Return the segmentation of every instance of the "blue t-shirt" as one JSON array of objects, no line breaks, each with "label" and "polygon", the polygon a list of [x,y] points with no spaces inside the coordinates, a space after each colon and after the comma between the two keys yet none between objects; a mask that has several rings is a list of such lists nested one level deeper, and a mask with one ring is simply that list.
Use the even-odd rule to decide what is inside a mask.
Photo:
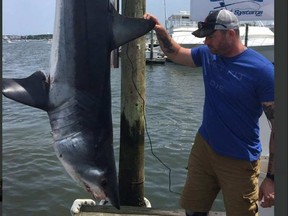
[{"label": "blue t-shirt", "polygon": [[257,160],[260,156],[262,150],[259,135],[259,119],[263,111],[261,102],[265,102],[274,101],[274,65],[267,59],[260,54],[249,48],[239,55],[229,58],[212,54],[207,46],[203,45],[192,49],[191,53],[194,63],[198,66],[202,66],[205,91],[205,98],[202,124],[199,129],[200,133],[214,151],[222,155],[238,159],[253,161]]}]

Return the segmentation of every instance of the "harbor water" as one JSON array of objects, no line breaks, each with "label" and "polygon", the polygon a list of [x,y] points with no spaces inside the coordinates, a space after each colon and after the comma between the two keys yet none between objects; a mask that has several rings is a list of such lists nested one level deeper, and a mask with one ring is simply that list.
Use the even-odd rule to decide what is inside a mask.
[{"label": "harbor water", "polygon": [[[170,63],[163,65],[150,65],[146,67],[146,109],[147,131],[145,138],[145,196],[155,208],[179,209],[179,196],[185,181],[187,171],[186,169],[188,157],[196,132],[201,122],[204,93],[201,69],[194,69]],[[75,199],[91,198],[90,194],[86,192],[70,178],[58,160],[53,149],[51,131],[47,113],[41,110],[24,105],[3,97],[2,101],[3,117],[2,143],[3,159],[2,165],[3,185],[3,216],[10,216],[69,215],[70,207]],[[51,46],[47,41],[21,41],[12,43],[3,43],[3,53],[2,57],[3,67],[3,78],[24,78],[39,70],[49,73],[50,52]],[[114,145],[116,161],[118,168],[120,133],[120,97],[121,69],[111,69],[112,107],[114,138]],[[220,195],[213,204],[213,209],[219,211],[225,210]],[[151,146],[153,151],[171,170],[171,190],[169,190],[169,170],[158,161],[151,152]]]}]

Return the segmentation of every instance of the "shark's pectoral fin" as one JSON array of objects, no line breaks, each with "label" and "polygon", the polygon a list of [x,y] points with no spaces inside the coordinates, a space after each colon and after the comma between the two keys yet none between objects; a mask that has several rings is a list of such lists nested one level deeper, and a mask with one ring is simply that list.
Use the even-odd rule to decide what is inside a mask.
[{"label": "shark's pectoral fin", "polygon": [[48,109],[48,101],[49,85],[48,85],[46,77],[44,73],[40,71],[37,71],[30,76],[26,78],[22,79],[13,79],[3,78],[2,81],[2,91],[3,95],[11,99],[24,104],[37,108],[47,111]]},{"label": "shark's pectoral fin", "polygon": [[116,11],[113,14],[113,41],[112,45],[111,50],[115,49],[120,46],[145,34],[152,30],[154,28],[155,24],[153,21],[144,19],[142,18],[130,18],[119,15]]}]

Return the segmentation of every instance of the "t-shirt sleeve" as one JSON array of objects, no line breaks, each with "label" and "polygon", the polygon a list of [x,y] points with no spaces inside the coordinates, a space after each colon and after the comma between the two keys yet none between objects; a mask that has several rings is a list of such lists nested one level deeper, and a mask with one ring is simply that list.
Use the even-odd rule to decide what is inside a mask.
[{"label": "t-shirt sleeve", "polygon": [[274,101],[274,89],[275,91],[274,84],[274,66],[271,62],[271,64],[266,65],[262,68],[263,72],[260,79],[259,80],[257,87],[258,94],[261,102],[267,102]]},{"label": "t-shirt sleeve", "polygon": [[202,45],[191,49],[191,55],[194,62],[197,67],[201,67],[202,65],[202,58],[201,58],[204,46]]}]

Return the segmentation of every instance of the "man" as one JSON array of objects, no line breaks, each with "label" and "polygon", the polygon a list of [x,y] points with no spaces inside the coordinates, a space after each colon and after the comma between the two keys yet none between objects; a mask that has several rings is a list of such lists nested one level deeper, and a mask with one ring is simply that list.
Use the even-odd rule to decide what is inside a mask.
[{"label": "man", "polygon": [[[161,48],[168,58],[176,63],[193,67],[202,67],[205,90],[205,99],[202,123],[196,135],[189,159],[187,179],[181,197],[180,204],[186,211],[187,216],[203,216],[207,215],[218,193],[222,190],[226,212],[227,216],[258,216],[257,200],[262,201],[260,206],[271,207],[274,202],[274,70],[273,64],[253,50],[244,46],[240,40],[238,19],[232,12],[223,9],[214,12],[207,16],[204,22],[198,22],[198,29],[192,34],[197,37],[205,37],[204,45],[191,49],[183,48],[170,37],[165,29],[154,16],[145,13],[144,18],[154,20],[156,24],[155,29]],[[258,184],[260,165],[259,160],[261,152],[258,121],[263,109],[269,121],[271,128],[269,164],[267,174],[259,189]]]}]

